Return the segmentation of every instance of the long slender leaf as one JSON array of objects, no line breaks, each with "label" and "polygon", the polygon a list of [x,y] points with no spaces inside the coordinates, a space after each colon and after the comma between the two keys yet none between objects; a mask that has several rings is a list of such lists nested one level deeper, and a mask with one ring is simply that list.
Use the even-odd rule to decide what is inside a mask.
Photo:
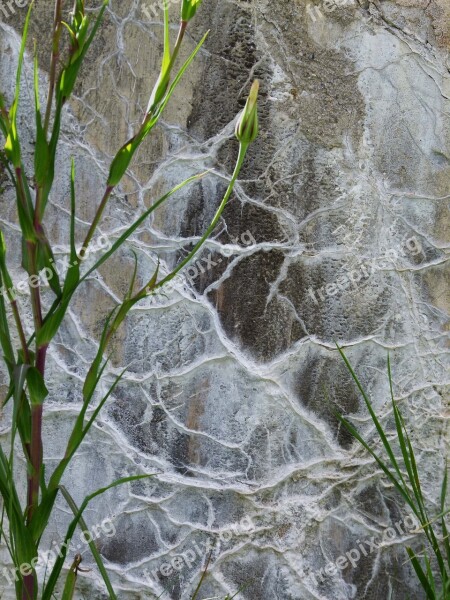
[{"label": "long slender leaf", "polygon": [[424,555],[424,560],[426,568],[426,576],[431,588],[434,595],[436,596],[436,588],[434,576],[432,570],[430,561],[427,554],[425,552]]},{"label": "long slender leaf", "polygon": [[414,569],[421,584],[427,595],[428,600],[437,600],[432,588],[428,581],[427,576],[423,570],[418,559],[417,558],[411,548],[406,548],[407,552],[409,556]]},{"label": "long slender leaf", "polygon": [[204,177],[209,172],[207,171],[188,178],[173,188],[161,197],[134,222],[114,243],[111,247],[86,273],[80,280],[80,283],[96,270],[113,254],[117,251],[134,232],[148,217],[151,213],[170,197],[187,185]]},{"label": "long slender leaf", "polygon": [[[113,160],[111,166],[107,184],[111,187],[115,187],[121,180],[131,162],[134,155],[144,140],[157,123],[162,113],[180,80],[186,70],[194,59],[204,43],[208,34],[207,32],[203,37],[188,59],[185,62],[166,93],[165,88],[166,82],[159,80],[155,89],[159,90],[162,84],[165,95],[161,100],[157,97],[149,102],[152,106],[148,109],[148,115],[145,120],[138,133],[125,143],[120,149]],[[164,77],[169,77],[167,73]]]},{"label": "long slender leaf", "polygon": [[[72,538],[76,528],[86,508],[94,498],[103,494],[107,491],[113,488],[124,484],[130,482],[146,478],[152,477],[153,473],[149,475],[140,475],[123,478],[117,480],[108,486],[100,489],[86,497],[81,505],[77,514],[69,525],[61,551],[54,565],[48,581],[43,591],[41,600],[51,600],[55,587],[62,569],[67,552],[66,544]],[[115,594],[109,597],[113,600],[115,600]]]},{"label": "long slender leaf", "polygon": [[[40,540],[51,514],[55,502],[57,497],[60,482],[65,470],[79,445],[87,432],[84,433],[82,427],[85,413],[89,402],[91,398],[91,396],[84,399],[83,407],[77,419],[68,444],[65,455],[56,468],[50,479],[46,493],[37,509],[32,525],[33,539]],[[98,381],[99,381],[106,366],[107,360],[98,374]],[[76,440],[80,440],[78,444]]]},{"label": "long slender leaf", "polygon": [[442,514],[441,523],[443,534],[443,540],[447,558],[447,562],[450,570],[450,545],[449,534],[445,519],[446,514],[450,511],[446,509],[446,501],[448,485],[448,462],[447,458],[444,467],[444,473],[441,491],[440,503],[441,513]]},{"label": "long slender leaf", "polygon": [[408,493],[404,489],[395,476],[388,467],[362,437],[353,425],[337,412],[334,412],[336,416],[353,437],[367,450],[376,461],[385,474],[407,503],[411,508],[416,516],[418,516],[417,509]]},{"label": "long slender leaf", "polygon": [[[3,293],[0,293],[0,342],[6,363],[10,374],[12,373],[12,369],[15,362],[15,358],[6,311],[6,307]],[[0,272],[0,291],[3,291],[4,281]]]},{"label": "long slender leaf", "polygon": [[[111,600],[116,598],[116,596],[111,583],[100,554],[95,544],[94,540],[91,540],[88,545],[96,562],[103,579],[110,595]],[[80,510],[71,496],[64,486],[60,486],[60,489],[67,503],[70,507],[75,517],[79,515],[79,523],[83,531],[88,531],[88,527],[82,516],[82,512],[80,515]],[[73,590],[75,583],[75,577],[73,583]],[[69,596],[66,600],[70,600]]]},{"label": "long slender leaf", "polygon": [[72,158],[71,169],[71,182],[70,180],[71,198],[70,225],[70,261],[64,284],[63,297],[70,297],[70,295],[77,287],[80,277],[80,263],[77,255],[75,241],[75,229],[76,207],[75,173],[75,163]]},{"label": "long slender leaf", "polygon": [[396,459],[389,442],[377,417],[369,399],[366,394],[364,389],[345,354],[341,348],[336,344],[338,350],[346,365],[362,396],[369,411],[370,415],[391,462],[405,488],[407,487],[400,469],[397,459]]},{"label": "long slender leaf", "polygon": [[73,600],[77,578],[77,571],[80,560],[80,558],[78,554],[69,570],[62,595],[61,600]]},{"label": "long slender leaf", "polygon": [[389,354],[387,363],[388,367],[388,375],[391,399],[395,421],[397,435],[409,481],[416,500],[418,509],[422,517],[422,521],[427,520],[426,515],[425,508],[418,478],[414,472],[413,464],[414,458],[414,453],[410,444],[405,425],[394,398],[393,389],[393,384],[390,359]]},{"label": "long slender leaf", "polygon": [[185,72],[192,62],[200,50],[209,35],[209,30],[202,38],[194,50],[182,66],[170,86],[162,102],[158,106],[154,116],[147,121],[145,128],[145,135],[151,130],[159,119],[164,109],[167,104]]},{"label": "long slender leaf", "polygon": [[88,403],[85,401],[78,417],[66,449],[65,456],[58,465],[53,474],[50,480],[49,489],[53,489],[58,486],[65,469],[91,428],[101,410],[106,402],[122,379],[126,370],[124,370],[115,380],[112,386],[111,386],[94,411],[86,426],[83,427],[84,423],[84,419]]},{"label": "long slender leaf", "polygon": [[36,128],[35,162],[35,176],[36,184],[41,188],[45,182],[48,170],[49,162],[49,150],[45,132],[42,123],[39,93],[39,82],[38,61],[36,49],[35,50],[34,73],[34,90],[35,106]]},{"label": "long slender leaf", "polygon": [[20,97],[21,81],[22,72],[31,14],[34,2],[31,2],[25,21],[18,61],[16,76],[16,83],[14,100],[9,112],[9,123],[8,134],[5,146],[5,151],[15,168],[21,168],[21,151],[19,137],[17,129],[17,115]]},{"label": "long slender leaf", "polygon": [[[440,519],[441,515],[432,521],[428,518],[424,495],[421,486],[418,468],[413,447],[402,415],[394,398],[390,359],[388,356],[388,376],[397,438],[401,451],[410,487],[407,486],[390,444],[381,424],[378,420],[369,400],[343,351],[338,347],[339,351],[345,362],[364,399],[391,463],[395,469],[394,473],[369,446],[354,427],[345,419],[337,413],[338,418],[347,429],[373,457],[413,511],[418,519],[432,549],[437,561],[443,585],[443,599],[445,600],[445,590],[449,577],[440,546],[440,541],[443,541],[448,561],[449,554],[447,541],[439,540],[433,528],[432,523]],[[429,557],[424,550],[425,571],[411,549],[407,549],[417,576],[428,597],[438,599],[432,566]],[[441,495],[441,512],[444,512],[447,483],[445,475]],[[446,526],[444,521],[442,527],[445,538]]]},{"label": "long slender leaf", "polygon": [[196,600],[197,597],[200,591],[207,573],[208,569],[212,556],[213,550],[210,551],[212,552],[210,552],[204,569],[198,584],[195,590],[191,600]]},{"label": "long slender leaf", "polygon": [[[137,219],[100,259],[87,272],[84,276],[80,278],[78,285],[83,281],[112,255],[153,211],[172,195],[188,184],[203,177],[206,173],[202,173],[191,177],[176,186],[171,190],[160,198],[147,210]],[[41,346],[49,343],[56,334],[66,313],[75,288],[66,294],[62,300],[54,302],[44,321],[43,325],[36,336],[38,345]]]}]

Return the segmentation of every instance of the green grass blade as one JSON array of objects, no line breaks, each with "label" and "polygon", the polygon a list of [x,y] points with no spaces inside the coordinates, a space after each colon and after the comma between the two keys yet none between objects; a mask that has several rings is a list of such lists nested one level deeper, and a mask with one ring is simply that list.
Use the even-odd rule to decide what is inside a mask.
[{"label": "green grass blade", "polygon": [[369,411],[370,415],[391,462],[405,488],[406,488],[406,485],[398,463],[391,446],[377,417],[369,399],[366,394],[360,382],[349,361],[341,348],[336,344],[337,348],[347,367],[362,396]]},{"label": "green grass blade", "polygon": [[64,589],[62,593],[61,600],[73,600],[75,589],[77,577],[77,573],[73,565],[70,569],[66,579]]},{"label": "green grass blade", "polygon": [[[108,362],[106,359],[97,375],[96,383],[90,396],[84,398],[82,408],[76,420],[75,424],[68,442],[65,454],[63,458],[55,469],[51,476],[46,493],[43,497],[33,520],[33,534],[36,540],[40,538],[50,517],[57,495],[61,479],[72,458],[88,431],[88,430],[83,431],[84,417],[89,403],[95,390],[96,385],[100,379]],[[114,389],[120,379],[119,377],[117,381],[102,400],[94,413],[96,416]]]},{"label": "green grass blade", "polygon": [[104,405],[122,379],[126,368],[115,380],[105,395],[98,404],[87,424],[83,427],[86,410],[89,401],[85,401],[75,424],[74,429],[68,442],[64,458],[60,462],[56,468],[49,482],[49,489],[52,490],[59,486],[63,474],[70,461],[88,433]]},{"label": "green grass blade", "polygon": [[[149,475],[139,475],[122,478],[105,487],[98,490],[85,498],[76,515],[69,525],[64,542],[66,543],[72,538],[76,528],[86,508],[93,499],[103,494],[107,491],[113,488],[124,484],[130,482],[146,478],[152,477],[153,473]],[[41,600],[51,600],[55,587],[60,575],[67,553],[67,549],[65,545],[63,545],[60,554],[56,560],[49,578],[43,591]],[[115,599],[114,591],[113,594],[110,598]]]},{"label": "green grass blade", "polygon": [[437,600],[436,596],[427,578],[427,576],[423,570],[418,559],[417,558],[411,548],[406,548],[408,554],[414,569],[419,580],[424,590],[427,595],[428,600]]},{"label": "green grass blade", "polygon": [[18,415],[20,411],[24,393],[24,388],[28,369],[30,368],[29,365],[20,364],[15,367],[13,375],[14,385],[14,392],[13,399],[14,403],[12,419],[10,450],[10,455],[11,477],[13,477],[13,460],[15,437],[18,426]]},{"label": "green grass blade", "polygon": [[9,462],[0,444],[0,495],[3,500],[3,507],[7,516],[9,527],[9,544],[11,557],[15,565],[18,566],[25,563],[30,564],[37,552],[36,546],[27,527],[25,525],[25,519],[19,497],[14,480],[11,475]]},{"label": "green grass blade", "polygon": [[39,83],[38,60],[35,47],[34,72],[34,90],[35,108],[36,130],[36,140],[34,156],[35,176],[36,184],[40,187],[42,187],[47,176],[49,159],[49,149],[44,129],[42,123],[39,93]]},{"label": "green grass blade", "polygon": [[403,430],[403,424],[399,409],[398,408],[394,398],[392,374],[391,369],[390,358],[389,354],[387,362],[388,366],[388,375],[391,399],[395,421],[397,435],[403,458],[412,488],[420,507],[422,503],[415,482],[413,475],[410,457],[408,451],[407,444],[406,446]]},{"label": "green grass blade", "polygon": [[450,511],[446,509],[446,500],[448,485],[448,460],[446,459],[444,470],[444,474],[441,491],[440,504],[441,512],[442,516],[441,519],[441,523],[443,534],[444,541],[443,539],[444,546],[446,553],[447,559],[447,563],[450,570],[450,545],[449,534],[445,519],[446,514]]},{"label": "green grass blade", "polygon": [[426,576],[434,595],[436,596],[436,591],[435,580],[433,575],[430,561],[427,554],[425,552],[424,556],[424,560],[426,568]]},{"label": "green grass blade", "polygon": [[412,463],[412,458],[410,454],[411,448],[404,436],[404,424],[399,410],[393,399],[392,403],[395,421],[397,434],[408,477],[414,496],[416,500],[418,509],[422,516],[422,520],[426,519],[424,511],[424,506],[421,491],[417,484]]},{"label": "green grass blade", "polygon": [[427,537],[432,547],[437,560],[442,577],[445,578],[446,574],[444,559],[442,555],[441,549],[432,525],[426,525],[429,521],[421,488],[417,465],[416,463],[415,456],[408,434],[406,432],[406,437],[410,455],[413,476],[417,486],[422,508],[421,511],[422,518],[421,523]]},{"label": "green grass blade", "polygon": [[[0,293],[0,342],[6,362],[11,375],[13,365],[15,364],[15,356],[11,338],[4,297],[4,295]],[[3,286],[4,283],[0,272],[0,286]]]},{"label": "green grass blade", "polygon": [[[102,559],[93,539],[88,544],[94,558],[104,581],[110,595],[110,598],[114,600],[116,597]],[[80,510],[69,493],[64,486],[60,486],[60,489],[67,503],[70,507],[75,517],[79,514],[79,523],[83,531],[90,531],[86,523],[80,513]],[[76,570],[73,579],[73,590],[74,590],[76,578]],[[62,600],[71,600],[72,596],[66,598],[63,596]]]},{"label": "green grass blade", "polygon": [[8,112],[3,95],[0,92],[0,129],[5,139],[8,135],[9,123],[9,116]]},{"label": "green grass blade", "polygon": [[171,62],[170,40],[169,21],[169,11],[168,2],[163,0],[164,22],[164,45],[162,65],[162,73],[166,72]]},{"label": "green grass blade", "polygon": [[420,481],[415,455],[403,417],[394,399],[391,368],[389,354],[388,356],[388,373],[392,403],[395,419],[397,434],[409,480],[412,489],[415,497],[422,527],[432,547],[438,562],[442,577],[445,579],[446,573],[444,561],[439,544],[432,526],[430,525]]},{"label": "green grass blade", "polygon": [[208,569],[212,556],[213,551],[212,549],[209,555],[204,569],[199,582],[195,590],[191,600],[196,600],[197,597],[200,591],[207,573]]},{"label": "green grass blade", "polygon": [[236,593],[232,596],[228,596],[224,599],[227,600],[232,600],[235,598],[248,587],[250,586],[253,580],[249,581],[251,582],[246,583],[240,587]]},{"label": "green grass blade", "polygon": [[19,137],[17,129],[17,115],[20,97],[21,81],[25,52],[32,9],[35,2],[31,2],[25,21],[18,61],[16,76],[16,83],[14,100],[9,113],[9,123],[8,134],[5,145],[5,151],[15,168],[21,168],[21,151]]},{"label": "green grass blade", "polygon": [[409,482],[416,500],[418,511],[421,516],[421,522],[423,523],[427,521],[425,505],[416,466],[414,453],[406,428],[403,418],[394,398],[392,374],[391,369],[390,357],[388,354],[388,375],[391,399],[395,421],[396,431],[405,466],[407,473]]},{"label": "green grass blade", "polygon": [[404,489],[394,474],[362,437],[353,425],[337,412],[335,412],[336,416],[353,437],[365,448],[376,461],[385,474],[399,492],[417,517],[417,510],[410,496]]}]

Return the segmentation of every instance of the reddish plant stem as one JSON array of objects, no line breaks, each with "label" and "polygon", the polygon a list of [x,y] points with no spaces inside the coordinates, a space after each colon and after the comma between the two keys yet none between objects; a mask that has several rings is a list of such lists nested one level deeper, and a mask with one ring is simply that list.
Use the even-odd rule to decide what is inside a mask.
[{"label": "reddish plant stem", "polygon": [[30,575],[26,576],[25,576],[23,580],[22,599],[23,600],[34,600],[35,579],[33,574]]},{"label": "reddish plant stem", "polygon": [[[31,443],[28,451],[31,465],[31,472],[28,476],[27,511],[27,522],[30,523],[39,501],[39,491],[43,457],[42,426],[43,406],[40,404],[32,406],[31,419]],[[49,86],[44,125],[45,136],[47,136],[49,127],[56,81],[56,75],[59,56],[60,39],[62,28],[62,0],[55,0],[52,52],[50,65]],[[36,334],[42,325],[42,308],[39,288],[30,287],[32,300],[33,312]],[[36,595],[36,582],[35,573],[23,577],[22,600],[33,600]],[[45,375],[45,364],[48,345],[37,348],[36,361],[36,367],[44,378]],[[36,255],[37,249],[36,244],[27,242],[27,246],[31,275],[37,275]],[[41,190],[37,189],[36,197],[34,225],[39,229]],[[25,201],[23,183],[20,176],[19,191],[23,201]],[[24,353],[29,351],[25,342]]]},{"label": "reddish plant stem", "polygon": [[189,22],[181,20],[180,23],[178,34],[173,53],[172,54],[170,64],[170,68],[172,67],[177,57],[184,37],[188,24],[188,23]]},{"label": "reddish plant stem", "polygon": [[[34,404],[31,409],[31,443],[28,450],[31,467],[31,473],[28,474],[27,499],[27,523],[30,524],[39,501],[40,480],[43,458],[42,430],[43,404]],[[24,577],[23,581],[22,596],[22,600],[34,600],[35,596],[36,583],[35,574],[33,573]],[[45,368],[46,356],[48,345],[37,348],[36,363],[36,367],[44,379],[45,373]],[[38,292],[39,302],[40,307],[40,296]],[[40,319],[42,323],[42,317],[40,312]]]},{"label": "reddish plant stem", "polygon": [[31,412],[32,423],[31,440],[31,458],[32,472],[28,492],[29,508],[27,517],[30,522],[38,503],[40,476],[42,465],[42,424],[43,406],[40,404],[32,407]]},{"label": "reddish plant stem", "polygon": [[45,134],[47,134],[49,126],[56,80],[56,73],[59,56],[60,39],[62,28],[62,0],[56,0],[55,5],[53,33],[52,51],[49,78],[49,86],[46,111],[44,125]]},{"label": "reddish plant stem", "polygon": [[[42,325],[42,312],[40,294],[39,288],[30,285],[30,292],[31,296],[34,321],[36,332],[39,330]],[[37,248],[35,242],[27,242],[28,257],[30,264],[30,277],[37,275],[36,258],[36,252]]]}]

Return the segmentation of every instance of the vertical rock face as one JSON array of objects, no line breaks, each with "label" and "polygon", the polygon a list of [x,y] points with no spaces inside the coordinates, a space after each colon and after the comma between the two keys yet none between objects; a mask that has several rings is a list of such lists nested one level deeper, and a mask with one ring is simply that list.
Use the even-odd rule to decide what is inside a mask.
[{"label": "vertical rock face", "polygon": [[[126,365],[128,370],[66,477],[78,503],[89,492],[125,474],[156,473],[152,479],[111,491],[85,515],[91,525],[112,519],[116,535],[103,534],[98,541],[120,599],[191,598],[210,548],[214,547],[203,597],[234,595],[251,600],[420,598],[400,543],[409,536],[405,508],[368,459],[339,428],[334,409],[353,415],[366,436],[373,434],[367,413],[333,344],[342,343],[380,413],[389,412],[386,358],[390,351],[395,389],[419,455],[429,502],[435,500],[448,446],[448,275],[450,152],[449,4],[444,0],[307,2],[303,0],[204,0],[186,42],[188,52],[207,28],[212,30],[199,59],[186,75],[158,129],[141,150],[121,188],[111,201],[100,230],[112,240],[163,192],[191,174],[211,168],[212,174],[171,199],[134,235],[128,246],[81,289],[50,356],[45,452],[51,462],[63,453],[65,437],[80,405],[82,378],[94,353],[106,312],[126,291],[137,252],[141,282],[150,279],[159,256],[166,272],[184,256],[189,243],[205,230],[220,201],[237,155],[232,122],[242,106],[252,77],[261,79],[261,136],[251,148],[236,191],[217,230],[183,284],[137,306],[116,339],[113,360],[105,376],[105,386]],[[149,2],[113,0],[65,117],[58,172],[47,221],[47,232],[61,255],[67,252],[70,156],[76,159],[80,242],[99,202],[109,159],[138,124],[159,66],[163,15],[157,4],[154,20]],[[0,23],[0,79],[2,91],[11,99],[24,9],[17,9]],[[51,20],[53,2],[38,0],[31,28],[38,41],[43,89],[46,81],[44,44]],[[11,190],[2,181],[1,221],[13,253],[20,251]],[[30,67],[28,63],[20,123],[24,136],[31,139]],[[79,585],[84,598],[103,598],[95,567]],[[68,515],[61,502],[46,544],[61,538]],[[348,552],[346,567],[329,565]],[[177,9],[172,2],[175,35]]]}]

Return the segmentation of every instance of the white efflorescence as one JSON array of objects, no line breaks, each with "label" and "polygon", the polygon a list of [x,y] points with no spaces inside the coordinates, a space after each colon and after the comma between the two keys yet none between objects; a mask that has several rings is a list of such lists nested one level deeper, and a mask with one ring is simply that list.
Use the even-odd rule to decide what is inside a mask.
[{"label": "white efflorescence", "polygon": [[[98,541],[120,600],[189,599],[211,553],[205,597],[232,595],[248,584],[241,597],[253,600],[384,598],[405,588],[413,598],[416,592],[401,545],[415,539],[414,528],[401,526],[409,514],[367,457],[339,428],[330,405],[355,416],[364,435],[373,435],[367,414],[335,349],[334,341],[344,344],[379,413],[389,412],[386,354],[391,353],[395,393],[416,446],[430,503],[437,498],[444,457],[448,452],[448,209],[450,169],[448,42],[437,12],[425,12],[420,1],[374,3],[340,3],[332,10],[305,0],[237,2],[203,1],[186,44],[192,48],[201,31],[211,28],[208,44],[110,202],[100,228],[106,240],[115,240],[130,222],[163,193],[193,173],[213,169],[205,179],[170,200],[134,234],[130,243],[83,285],[49,354],[44,450],[52,466],[61,455],[80,404],[83,376],[95,354],[105,312],[125,295],[137,252],[139,281],[146,286],[160,258],[161,274],[167,274],[211,221],[233,167],[233,118],[242,107],[234,100],[245,91],[250,67],[261,81],[260,136],[250,152],[234,197],[206,250],[170,288],[137,304],[114,340],[112,361],[106,371],[104,389],[125,366],[129,368],[68,471],[65,482],[78,503],[90,492],[124,475],[154,472],[154,478],[115,489],[93,503],[84,517],[91,525],[110,518],[116,534],[100,536]],[[68,250],[70,157],[77,167],[77,214],[81,240],[99,202],[109,159],[138,122],[159,65],[162,15],[133,0],[110,3],[107,28],[90,54],[89,66],[65,114],[57,174],[47,216],[47,231],[61,261]],[[22,18],[18,11],[0,26],[0,89],[11,101]],[[32,68],[28,55],[19,121],[28,170],[32,163]],[[1,222],[12,257],[20,255],[12,190],[6,186],[1,198]],[[82,548],[84,564],[93,570],[79,576],[79,598],[98,598],[103,584],[87,548]],[[69,512],[61,499],[43,544],[47,550],[63,536]],[[36,7],[37,28],[48,19],[48,7]],[[86,266],[103,252],[99,246],[86,260]],[[5,585],[2,599],[14,598],[13,590]],[[27,295],[22,294],[18,302],[26,312]],[[14,282],[24,276],[16,267]],[[47,74],[40,73],[43,91]]]}]

